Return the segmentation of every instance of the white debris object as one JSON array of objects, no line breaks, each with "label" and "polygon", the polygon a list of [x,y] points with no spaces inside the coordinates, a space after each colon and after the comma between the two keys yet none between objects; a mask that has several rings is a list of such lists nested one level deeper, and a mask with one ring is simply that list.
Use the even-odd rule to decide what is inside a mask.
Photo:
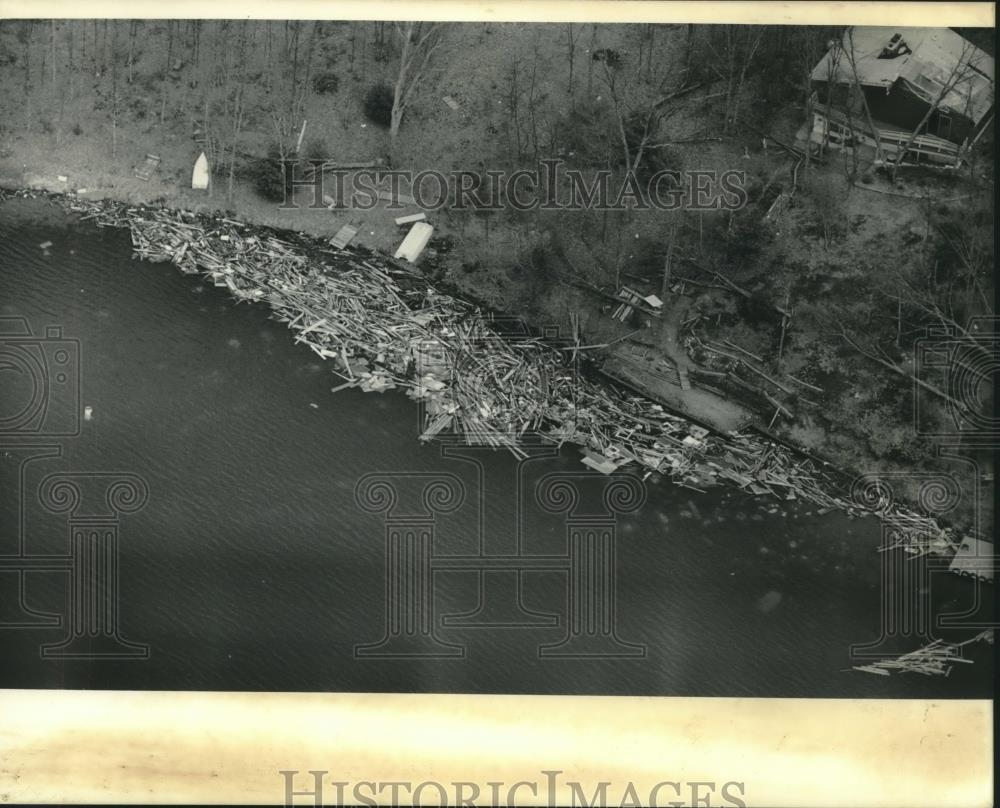
[{"label": "white debris object", "polygon": [[411,224],[420,221],[426,221],[426,214],[422,212],[414,214],[406,215],[395,219],[395,224],[398,225]]},{"label": "white debris object", "polygon": [[417,222],[413,226],[393,256],[398,259],[402,258],[414,264],[427,245],[435,229],[424,222]]},{"label": "white debris object", "polygon": [[84,421],[91,421],[93,416],[93,408],[90,406],[85,406],[84,411]]}]

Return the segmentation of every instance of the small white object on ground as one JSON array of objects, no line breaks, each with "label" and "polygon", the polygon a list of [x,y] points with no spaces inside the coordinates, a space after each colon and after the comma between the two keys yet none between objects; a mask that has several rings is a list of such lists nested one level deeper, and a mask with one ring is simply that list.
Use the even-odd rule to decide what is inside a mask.
[{"label": "small white object on ground", "polygon": [[84,407],[84,418],[86,422],[92,420],[93,414],[93,409],[90,405]]}]

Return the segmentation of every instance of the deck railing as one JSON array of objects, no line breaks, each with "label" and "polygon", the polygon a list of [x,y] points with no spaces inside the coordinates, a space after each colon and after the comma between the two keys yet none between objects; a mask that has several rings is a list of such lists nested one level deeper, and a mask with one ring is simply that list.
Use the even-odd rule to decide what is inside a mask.
[{"label": "deck railing", "polygon": [[909,165],[926,163],[955,167],[961,165],[962,151],[959,145],[939,137],[925,134],[916,136],[907,148],[904,156],[900,157],[900,153],[909,140],[912,133],[903,130],[878,127],[872,130],[863,119],[855,118],[853,122],[840,110],[831,109],[828,116],[826,111],[814,112],[812,135],[813,142],[831,145],[836,148],[852,147],[856,145],[880,148],[886,161]]}]

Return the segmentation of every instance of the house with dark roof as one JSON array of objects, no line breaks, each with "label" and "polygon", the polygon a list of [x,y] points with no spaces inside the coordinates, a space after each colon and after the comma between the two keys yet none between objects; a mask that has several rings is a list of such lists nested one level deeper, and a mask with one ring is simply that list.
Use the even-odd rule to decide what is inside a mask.
[{"label": "house with dark roof", "polygon": [[814,93],[810,141],[822,148],[856,148],[874,151],[876,160],[885,163],[928,164],[956,167],[992,122],[994,99],[994,59],[952,30],[945,28],[857,27],[847,29],[842,38],[831,42],[828,50],[810,74]]}]

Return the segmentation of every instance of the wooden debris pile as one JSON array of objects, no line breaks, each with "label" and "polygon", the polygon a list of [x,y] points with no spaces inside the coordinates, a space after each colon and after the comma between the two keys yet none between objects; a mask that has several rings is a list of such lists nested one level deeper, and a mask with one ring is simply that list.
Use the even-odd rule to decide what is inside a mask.
[{"label": "wooden debris pile", "polygon": [[552,443],[580,445],[585,464],[607,473],[631,464],[700,491],[718,484],[732,484],[749,493],[810,502],[824,509],[842,509],[854,514],[874,513],[897,528],[907,542],[949,553],[956,545],[935,521],[894,505],[854,502],[834,492],[843,489],[821,465],[757,433],[715,435],[641,397],[598,382],[574,368],[569,354],[534,337],[504,337],[491,327],[488,316],[470,304],[441,293],[415,273],[390,259],[353,250],[331,250],[328,242],[295,234],[282,234],[223,218],[48,194],[53,201],[100,226],[129,228],[136,256],[152,261],[171,261],[187,274],[199,273],[240,300],[267,302],[275,317],[295,332],[295,339],[332,363],[342,381],[333,390],[355,387],[367,393],[401,389],[425,407],[424,441],[450,432],[469,443],[503,447],[521,456],[523,439],[530,433]]},{"label": "wooden debris pile", "polygon": [[949,675],[954,664],[972,664],[973,660],[963,657],[962,647],[980,641],[993,642],[993,630],[986,630],[964,641],[957,643],[947,643],[939,639],[917,650],[903,654],[895,658],[887,658],[865,665],[853,666],[852,670],[885,676],[889,676],[893,672],[913,672],[925,675]]}]

